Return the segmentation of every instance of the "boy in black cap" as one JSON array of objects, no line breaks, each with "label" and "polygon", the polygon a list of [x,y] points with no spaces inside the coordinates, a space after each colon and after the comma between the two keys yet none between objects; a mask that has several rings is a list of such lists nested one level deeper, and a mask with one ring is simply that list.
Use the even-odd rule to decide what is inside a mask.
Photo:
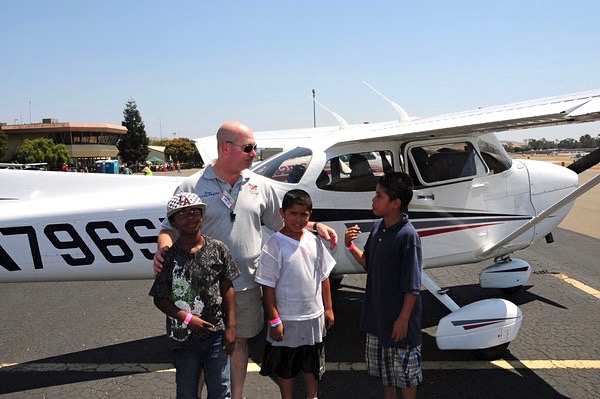
[{"label": "boy in black cap", "polygon": [[222,242],[203,235],[200,230],[202,225],[202,219],[206,206],[195,193],[181,192],[171,198],[167,206],[167,215],[171,224],[178,230],[179,238],[166,254],[163,269],[156,277],[149,294],[154,297],[154,304],[167,315],[166,328],[173,354],[173,360],[176,370],[177,398],[198,398],[198,381],[201,371],[205,372],[209,399],[230,398],[230,366],[229,355],[233,349],[235,338],[235,293],[231,281],[240,274],[228,249]]}]

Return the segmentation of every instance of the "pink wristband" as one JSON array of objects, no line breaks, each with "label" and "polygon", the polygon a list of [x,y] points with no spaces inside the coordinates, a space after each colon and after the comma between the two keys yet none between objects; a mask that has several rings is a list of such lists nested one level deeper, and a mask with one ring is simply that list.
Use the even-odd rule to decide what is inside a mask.
[{"label": "pink wristband", "polygon": [[352,242],[349,247],[348,245],[347,248],[347,249],[351,251],[356,248],[356,246],[353,240]]},{"label": "pink wristband", "polygon": [[269,320],[269,325],[276,325],[281,322],[280,316],[276,318],[271,320]]},{"label": "pink wristband", "polygon": [[191,320],[193,316],[194,315],[190,312],[188,312],[183,322],[183,325],[187,327],[188,324]]}]

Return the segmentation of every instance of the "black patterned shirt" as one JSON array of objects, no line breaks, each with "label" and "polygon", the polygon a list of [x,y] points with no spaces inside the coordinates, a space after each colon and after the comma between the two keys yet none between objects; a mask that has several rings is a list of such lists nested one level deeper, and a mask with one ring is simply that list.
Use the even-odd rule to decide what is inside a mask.
[{"label": "black patterned shirt", "polygon": [[[156,277],[149,295],[158,298],[164,298],[172,300],[178,308],[188,311],[209,322],[215,326],[214,331],[219,331],[225,329],[221,292],[219,283],[223,281],[230,281],[239,275],[239,271],[227,247],[221,241],[205,236],[205,245],[197,253],[191,253],[181,248],[176,241],[165,255],[163,270]],[[202,334],[193,333],[178,320],[167,316],[166,327],[167,335],[170,339],[173,348],[183,347],[195,337],[201,336]]]}]

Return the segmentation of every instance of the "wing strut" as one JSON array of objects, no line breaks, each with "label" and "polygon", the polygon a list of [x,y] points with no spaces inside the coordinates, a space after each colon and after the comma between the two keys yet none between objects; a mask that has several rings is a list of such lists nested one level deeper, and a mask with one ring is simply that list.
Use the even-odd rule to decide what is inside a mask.
[{"label": "wing strut", "polygon": [[600,173],[590,180],[536,216],[498,242],[487,248],[482,248],[478,253],[478,257],[484,259],[490,257],[492,253],[504,245],[508,243],[528,230],[538,224],[558,210],[570,203],[578,197],[591,189],[599,183],[600,183]]}]

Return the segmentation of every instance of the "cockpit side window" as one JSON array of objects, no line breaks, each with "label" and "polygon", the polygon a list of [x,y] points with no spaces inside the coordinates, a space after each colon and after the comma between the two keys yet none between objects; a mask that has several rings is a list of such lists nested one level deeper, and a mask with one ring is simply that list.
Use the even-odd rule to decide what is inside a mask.
[{"label": "cockpit side window", "polygon": [[290,151],[284,152],[277,156],[273,157],[251,169],[256,173],[273,180],[291,183],[298,183],[302,178],[312,158],[312,152],[309,148],[298,147]]},{"label": "cockpit side window", "polygon": [[392,152],[385,150],[380,151],[375,151],[346,154],[329,159],[317,179],[316,184],[318,188],[330,191],[363,192],[367,192],[374,191],[379,177],[386,173],[394,170]]},{"label": "cockpit side window", "polygon": [[473,145],[469,142],[462,141],[460,142],[439,144],[433,145],[411,146],[408,151],[408,156],[411,161],[410,165],[409,172],[415,183],[415,186],[424,186],[434,183],[485,175],[487,172],[486,166]]}]

